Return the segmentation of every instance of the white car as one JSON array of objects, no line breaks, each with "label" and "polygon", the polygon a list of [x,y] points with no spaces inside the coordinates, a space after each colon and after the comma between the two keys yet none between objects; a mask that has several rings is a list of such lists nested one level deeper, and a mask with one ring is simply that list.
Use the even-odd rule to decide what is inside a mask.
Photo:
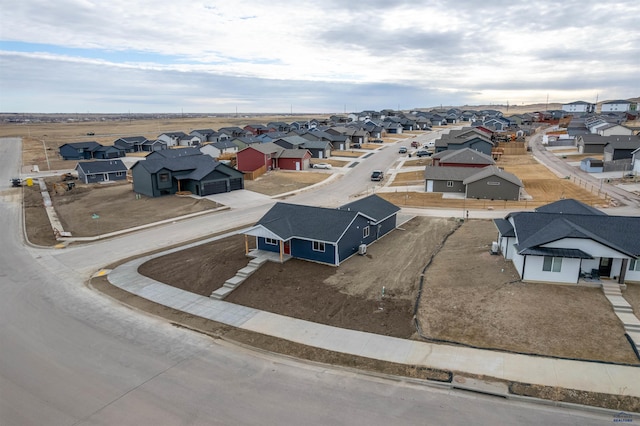
[{"label": "white car", "polygon": [[422,146],[425,148],[430,148],[435,147],[435,141],[430,141],[426,143]]},{"label": "white car", "polygon": [[325,163],[315,163],[317,164],[313,164],[313,168],[320,169],[330,169],[332,168],[331,164]]}]

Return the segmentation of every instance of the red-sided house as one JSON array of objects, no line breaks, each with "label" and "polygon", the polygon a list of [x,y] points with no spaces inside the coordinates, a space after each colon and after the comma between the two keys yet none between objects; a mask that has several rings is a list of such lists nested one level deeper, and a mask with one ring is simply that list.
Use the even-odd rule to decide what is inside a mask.
[{"label": "red-sided house", "polygon": [[304,170],[309,168],[310,164],[311,152],[305,149],[285,149],[280,155],[277,162],[279,168],[285,170]]},{"label": "red-sided house", "polygon": [[260,143],[248,146],[237,153],[237,163],[236,168],[243,172],[252,172],[259,169],[264,166],[269,170],[276,167],[275,160],[279,154],[285,149],[273,143]]},{"label": "red-sided house", "polygon": [[253,144],[243,149],[237,153],[237,169],[243,172],[251,172],[259,169],[264,166],[269,170],[279,168],[285,170],[303,170],[309,168],[311,153],[305,149],[286,149],[272,142],[265,143]]}]

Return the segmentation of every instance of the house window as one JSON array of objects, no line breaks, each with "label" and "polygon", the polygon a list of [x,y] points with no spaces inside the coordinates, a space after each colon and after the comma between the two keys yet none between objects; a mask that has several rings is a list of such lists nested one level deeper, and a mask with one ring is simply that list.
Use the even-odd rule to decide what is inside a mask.
[{"label": "house window", "polygon": [[454,182],[452,181],[447,181],[447,187],[452,187],[454,186]]},{"label": "house window", "polygon": [[169,182],[169,174],[167,173],[161,173],[159,176],[159,182],[160,182],[164,183]]},{"label": "house window", "polygon": [[116,172],[116,177],[120,177],[124,175],[124,172]]},{"label": "house window", "polygon": [[629,262],[629,271],[640,271],[640,261],[636,259],[631,259]]},{"label": "house window", "polygon": [[561,270],[562,262],[562,258],[558,257],[544,256],[543,267],[543,271],[554,272],[560,272]]},{"label": "house window", "polygon": [[363,228],[363,238],[365,238],[369,237],[370,233],[370,226],[367,226]]},{"label": "house window", "polygon": [[489,181],[488,180],[487,185],[493,186],[497,186],[501,184],[499,181]]},{"label": "house window", "polygon": [[265,244],[272,245],[278,245],[278,241],[276,239],[270,238],[265,238]]},{"label": "house window", "polygon": [[323,242],[313,241],[313,251],[324,252],[325,250],[325,243]]}]

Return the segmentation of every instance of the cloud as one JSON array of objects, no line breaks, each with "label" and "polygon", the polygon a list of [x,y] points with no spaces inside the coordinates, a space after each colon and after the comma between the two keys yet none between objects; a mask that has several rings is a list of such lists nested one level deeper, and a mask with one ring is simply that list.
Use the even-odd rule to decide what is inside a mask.
[{"label": "cloud", "polygon": [[345,104],[364,109],[466,103],[488,96],[512,96],[518,90],[530,97],[544,98],[551,89],[560,96],[578,97],[592,85],[606,97],[637,97],[637,85],[631,77],[640,65],[640,39],[636,20],[640,13],[640,3],[634,0],[606,2],[590,0],[526,3],[501,0],[447,2],[440,0],[374,0],[364,3],[335,0],[273,0],[267,3],[254,0],[193,2],[188,0],[160,1],[143,0],[131,1],[60,0],[54,3],[37,0],[23,0],[4,10],[0,45],[3,69],[0,77],[2,110],[94,110],[127,110],[126,105],[133,102],[142,110],[193,108],[215,112],[241,103],[254,111],[289,110],[291,103],[315,111],[341,111]]}]

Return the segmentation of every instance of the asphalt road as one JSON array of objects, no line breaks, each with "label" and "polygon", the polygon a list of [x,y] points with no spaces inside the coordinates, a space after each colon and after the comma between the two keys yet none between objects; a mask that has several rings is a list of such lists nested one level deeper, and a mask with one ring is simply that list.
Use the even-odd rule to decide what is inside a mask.
[{"label": "asphalt road", "polygon": [[634,209],[640,208],[640,197],[634,194],[609,184],[600,180],[581,170],[569,165],[564,161],[550,151],[546,150],[542,143],[542,139],[543,131],[532,137],[529,142],[533,155],[550,168],[555,171],[558,176],[569,176],[578,178],[585,182],[590,183],[593,187],[598,188],[612,198]]},{"label": "asphalt road", "polygon": [[[24,425],[93,425],[336,424],[523,424],[592,425],[612,422],[612,416],[510,401],[464,392],[455,392],[401,381],[385,380],[347,371],[312,365],[244,350],[168,324],[124,307],[85,287],[84,281],[94,268],[143,249],[152,249],[213,227],[218,218],[200,218],[75,249],[43,250],[26,247],[22,244],[18,190],[9,188],[8,179],[19,163],[20,142],[0,139],[0,226],[2,230],[2,255],[0,259],[0,422],[3,426]],[[248,219],[255,211],[240,219]]]}]

